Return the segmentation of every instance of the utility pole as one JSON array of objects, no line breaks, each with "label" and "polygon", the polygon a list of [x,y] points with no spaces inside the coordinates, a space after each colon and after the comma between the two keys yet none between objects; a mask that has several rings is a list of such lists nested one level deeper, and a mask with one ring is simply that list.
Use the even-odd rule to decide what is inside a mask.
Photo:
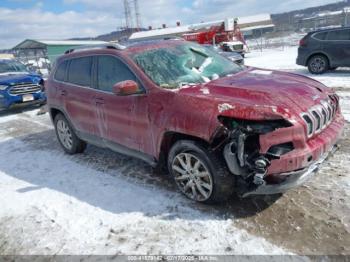
[{"label": "utility pole", "polygon": [[139,4],[138,0],[134,0],[135,17],[136,19],[136,26],[137,30],[140,30],[142,28],[141,19],[141,15],[139,9]]},{"label": "utility pole", "polygon": [[124,0],[124,6],[125,22],[126,24],[125,25],[126,29],[131,29],[133,26],[132,16],[130,7],[129,2],[129,0]]}]

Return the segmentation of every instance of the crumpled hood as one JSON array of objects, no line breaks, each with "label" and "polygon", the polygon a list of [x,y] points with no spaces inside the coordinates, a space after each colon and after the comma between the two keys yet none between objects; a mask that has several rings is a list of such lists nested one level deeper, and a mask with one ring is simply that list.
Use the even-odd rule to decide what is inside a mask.
[{"label": "crumpled hood", "polygon": [[191,88],[180,89],[180,93],[198,95],[215,101],[219,114],[230,115],[228,111],[244,114],[247,118],[247,112],[252,116],[251,119],[258,119],[253,111],[263,114],[262,117],[274,119],[277,116],[290,117],[304,112],[327,97],[332,91],[319,82],[306,77],[294,74],[277,71],[252,68],[248,69],[229,77],[225,77],[214,81]]},{"label": "crumpled hood", "polygon": [[0,85],[11,85],[17,83],[38,83],[40,82],[42,78],[39,75],[35,74],[29,74],[31,73],[25,74],[26,73],[20,74],[13,74],[9,73],[11,74],[0,74]]}]

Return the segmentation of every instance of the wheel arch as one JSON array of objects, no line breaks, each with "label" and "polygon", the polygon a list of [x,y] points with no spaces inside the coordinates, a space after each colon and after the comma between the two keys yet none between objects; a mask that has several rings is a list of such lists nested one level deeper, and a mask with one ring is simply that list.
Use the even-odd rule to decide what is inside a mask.
[{"label": "wheel arch", "polygon": [[177,142],[181,140],[189,140],[197,142],[203,145],[204,146],[209,146],[209,142],[202,138],[178,132],[172,131],[168,131],[163,134],[159,148],[159,156],[158,158],[159,162],[163,164],[167,162],[168,154],[172,146]]},{"label": "wheel arch", "polygon": [[63,109],[55,107],[50,107],[49,110],[50,116],[53,123],[54,123],[55,118],[58,114],[62,114],[67,120],[71,126],[74,130],[76,132],[77,130],[73,124],[69,117]]},{"label": "wheel arch", "polygon": [[315,56],[318,55],[320,55],[326,57],[326,58],[328,61],[328,65],[331,66],[331,59],[329,58],[329,54],[328,56],[325,52],[320,51],[316,52],[315,52],[309,55],[306,61],[306,64],[308,67],[310,59]]}]

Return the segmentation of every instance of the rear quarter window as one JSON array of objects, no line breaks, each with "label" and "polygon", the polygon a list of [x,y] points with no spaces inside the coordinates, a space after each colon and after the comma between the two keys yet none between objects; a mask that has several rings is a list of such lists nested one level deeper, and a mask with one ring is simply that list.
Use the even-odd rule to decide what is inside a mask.
[{"label": "rear quarter window", "polygon": [[327,40],[338,41],[350,40],[350,29],[346,29],[348,30],[336,30],[328,32],[327,39]]},{"label": "rear quarter window", "polygon": [[58,65],[58,66],[54,76],[54,79],[58,81],[64,82],[66,77],[66,73],[67,67],[68,62],[66,61],[65,61]]},{"label": "rear quarter window", "polygon": [[327,35],[327,32],[323,32],[321,33],[317,33],[313,35],[314,38],[318,40],[325,40]]},{"label": "rear quarter window", "polygon": [[90,87],[91,85],[92,64],[92,57],[83,57],[81,58],[75,58],[70,61],[70,63],[68,73],[68,82],[76,85]]}]

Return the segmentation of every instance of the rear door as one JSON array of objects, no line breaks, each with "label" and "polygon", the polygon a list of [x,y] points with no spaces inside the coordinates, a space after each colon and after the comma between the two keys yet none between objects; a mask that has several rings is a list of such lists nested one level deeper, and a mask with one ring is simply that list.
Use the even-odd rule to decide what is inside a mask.
[{"label": "rear door", "polygon": [[100,91],[96,93],[95,102],[96,100],[96,115],[98,119],[100,136],[105,138],[106,142],[110,141],[129,148],[137,150],[141,149],[142,140],[147,132],[148,122],[148,116],[147,97],[145,93],[136,95],[124,96],[115,95],[112,91],[112,87],[117,83],[127,80],[132,80],[138,83],[141,89],[144,90],[140,82],[136,76],[120,58],[112,55],[100,55],[96,57],[96,86]]},{"label": "rear door", "polygon": [[338,30],[333,30],[328,32],[326,40],[324,47],[324,49],[329,56],[331,61],[330,61],[332,66],[350,66],[350,29],[336,29]]},{"label": "rear door", "polygon": [[96,121],[93,104],[93,99],[95,92],[92,88],[92,62],[93,60],[91,56],[72,58],[69,62],[67,77],[67,80],[64,86],[61,90],[60,94],[64,99],[64,108],[75,128],[85,135],[96,135]]}]

